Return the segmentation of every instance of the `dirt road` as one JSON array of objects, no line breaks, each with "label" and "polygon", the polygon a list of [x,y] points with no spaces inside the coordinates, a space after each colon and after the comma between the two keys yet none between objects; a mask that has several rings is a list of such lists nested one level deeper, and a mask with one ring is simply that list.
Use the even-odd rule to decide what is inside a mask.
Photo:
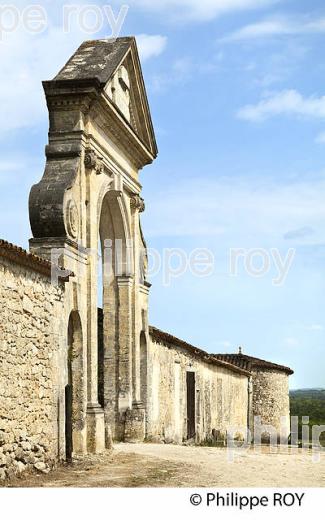
[{"label": "dirt road", "polygon": [[253,450],[243,451],[236,456],[233,463],[229,463],[229,454],[226,449],[218,448],[180,446],[158,444],[116,444],[113,452],[98,456],[88,457],[84,460],[77,460],[72,464],[60,467],[47,475],[32,475],[13,482],[9,486],[30,487],[315,487],[325,487],[325,452],[321,453],[320,462],[313,462],[311,453],[300,450],[296,454],[284,449],[272,454],[265,446],[259,453]]}]

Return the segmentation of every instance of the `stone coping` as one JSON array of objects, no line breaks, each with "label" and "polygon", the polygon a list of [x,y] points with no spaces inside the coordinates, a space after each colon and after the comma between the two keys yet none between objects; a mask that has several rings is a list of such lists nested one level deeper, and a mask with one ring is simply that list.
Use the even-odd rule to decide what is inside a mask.
[{"label": "stone coping", "polygon": [[[52,263],[34,254],[27,251],[20,247],[6,241],[0,238],[0,257],[4,258],[14,263],[30,269],[43,275],[51,279],[52,267]],[[59,277],[61,281],[68,281],[71,275],[72,277],[74,273],[70,273],[70,275],[66,276]]]}]

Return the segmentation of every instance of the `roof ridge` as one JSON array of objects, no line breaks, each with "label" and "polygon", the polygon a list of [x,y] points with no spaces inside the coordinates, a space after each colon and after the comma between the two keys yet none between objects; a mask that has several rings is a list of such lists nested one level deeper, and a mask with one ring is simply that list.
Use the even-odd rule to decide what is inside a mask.
[{"label": "roof ridge", "polygon": [[252,365],[268,368],[281,369],[279,370],[284,371],[290,374],[294,373],[290,367],[260,358],[259,358],[245,354],[231,353],[217,353],[212,355],[218,358],[227,358],[232,357],[237,363],[242,360],[246,361]]},{"label": "roof ridge", "polygon": [[149,334],[154,335],[163,341],[174,344],[174,345],[187,350],[191,352],[195,355],[201,358],[208,363],[213,363],[238,373],[241,373],[247,376],[250,376],[250,371],[245,368],[224,360],[216,359],[213,355],[208,353],[204,350],[200,348],[196,347],[189,343],[176,337],[169,333],[163,331],[153,326],[149,326]]}]

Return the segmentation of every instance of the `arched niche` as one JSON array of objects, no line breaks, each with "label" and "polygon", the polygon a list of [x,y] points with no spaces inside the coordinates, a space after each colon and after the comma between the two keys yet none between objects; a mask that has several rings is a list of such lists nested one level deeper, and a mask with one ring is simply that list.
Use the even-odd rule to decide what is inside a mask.
[{"label": "arched niche", "polygon": [[85,416],[86,412],[85,407],[86,400],[84,383],[83,354],[83,338],[82,327],[80,317],[78,311],[72,311],[69,318],[67,336],[67,374],[65,390],[65,431],[66,453],[66,458],[71,459],[73,454],[83,453],[83,448],[82,437],[85,426]]}]

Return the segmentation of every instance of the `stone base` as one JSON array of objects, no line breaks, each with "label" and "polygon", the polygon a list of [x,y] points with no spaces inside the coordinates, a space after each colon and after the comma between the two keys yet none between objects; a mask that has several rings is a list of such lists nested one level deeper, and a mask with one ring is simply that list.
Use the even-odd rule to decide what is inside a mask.
[{"label": "stone base", "polygon": [[[72,436],[73,434],[73,440],[72,444],[73,448],[73,455],[77,455],[78,456],[87,454],[87,432],[85,427],[82,431],[73,431]],[[65,451],[64,449],[64,459],[66,458]]]},{"label": "stone base", "polygon": [[124,442],[144,442],[146,434],[145,427],[146,416],[145,411],[145,407],[140,403],[134,403],[133,408],[126,411],[125,422]]},{"label": "stone base", "polygon": [[105,431],[104,410],[97,404],[89,404],[87,407],[87,449],[88,453],[95,454],[103,453],[105,450]]}]

